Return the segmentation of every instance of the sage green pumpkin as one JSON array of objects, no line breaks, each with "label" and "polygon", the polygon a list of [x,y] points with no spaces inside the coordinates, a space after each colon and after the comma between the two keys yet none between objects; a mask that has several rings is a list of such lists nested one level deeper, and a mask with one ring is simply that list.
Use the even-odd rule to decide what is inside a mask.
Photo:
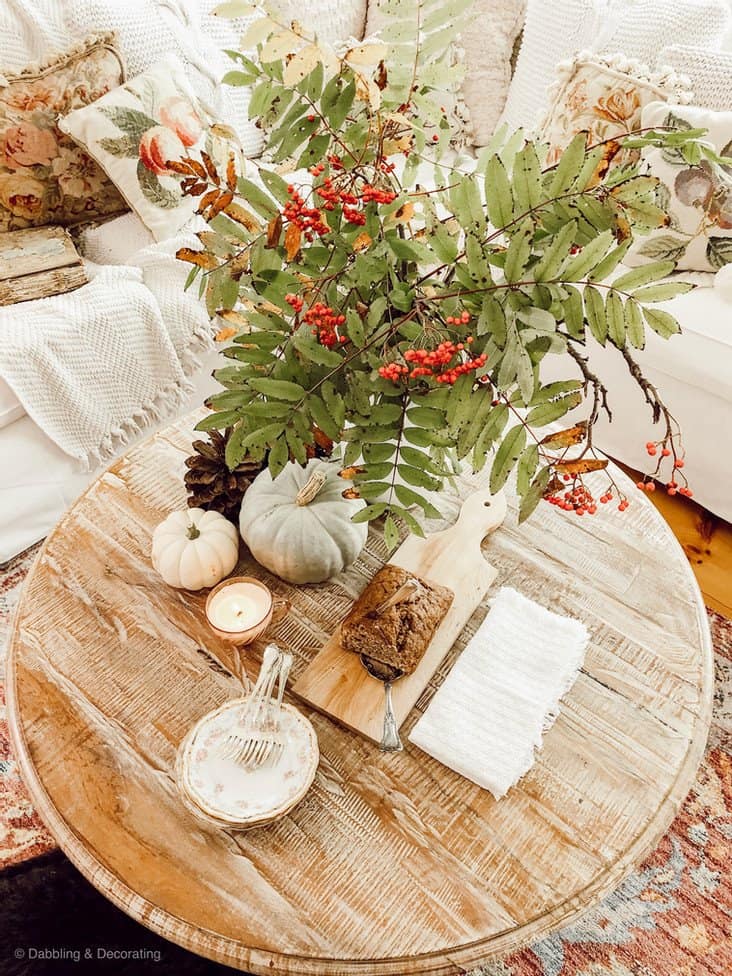
[{"label": "sage green pumpkin", "polygon": [[245,493],[240,512],[240,533],[255,559],[263,566],[284,580],[296,584],[321,582],[332,578],[355,561],[365,544],[368,530],[366,523],[355,523],[350,520],[364,505],[363,501],[344,498],[342,494],[347,485],[338,475],[339,465],[313,458],[304,468],[292,462],[273,480],[268,469],[260,473]]}]

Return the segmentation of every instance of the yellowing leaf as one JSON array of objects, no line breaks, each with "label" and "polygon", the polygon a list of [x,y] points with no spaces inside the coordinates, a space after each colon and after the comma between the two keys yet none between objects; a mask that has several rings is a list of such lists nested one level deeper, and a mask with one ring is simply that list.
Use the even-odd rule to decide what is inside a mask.
[{"label": "yellowing leaf", "polygon": [[215,338],[215,342],[224,342],[231,338],[237,334],[237,329],[231,326],[225,326],[216,333]]},{"label": "yellowing leaf", "polygon": [[254,215],[236,202],[232,202],[224,209],[225,214],[231,219],[245,227],[249,232],[255,232],[261,229],[261,223]]},{"label": "yellowing leaf", "polygon": [[587,432],[587,421],[582,421],[571,428],[546,435],[540,442],[541,445],[553,448],[562,448],[572,446],[581,442],[585,439]]},{"label": "yellowing leaf", "polygon": [[388,53],[388,48],[386,44],[379,40],[368,40],[360,44],[351,48],[346,52],[345,59],[351,66],[361,67],[376,66],[386,58]]},{"label": "yellowing leaf", "polygon": [[218,5],[211,11],[214,16],[218,16],[224,18],[232,18],[249,16],[257,12],[257,5],[248,1],[250,0],[228,0]]},{"label": "yellowing leaf", "polygon": [[367,249],[372,242],[372,238],[367,232],[362,231],[353,242],[353,248],[354,252],[360,252]]},{"label": "yellowing leaf", "polygon": [[590,458],[570,460],[558,463],[554,466],[559,473],[572,475],[583,474],[593,471],[605,469],[608,465],[608,459]]},{"label": "yellowing leaf", "polygon": [[360,74],[356,74],[355,78],[356,88],[356,98],[367,103],[372,111],[376,111],[380,108],[381,102],[381,91],[374,79],[365,77]]},{"label": "yellowing leaf", "polygon": [[235,331],[242,329],[250,330],[250,327],[248,318],[240,312],[231,309],[219,311],[219,317],[225,321],[231,323],[237,327]]},{"label": "yellowing leaf", "polygon": [[218,265],[218,261],[214,256],[205,251],[196,251],[187,247],[182,247],[176,253],[176,259],[193,264],[206,270],[215,269]]},{"label": "yellowing leaf", "polygon": [[318,45],[314,44],[309,44],[291,58],[284,69],[283,76],[283,81],[285,85],[292,86],[296,85],[308,75],[322,60],[322,52]]},{"label": "yellowing leaf", "polygon": [[260,56],[261,62],[266,63],[282,60],[289,54],[293,54],[300,45],[300,40],[290,29],[278,31],[271,35],[263,47]]},{"label": "yellowing leaf", "polygon": [[268,37],[277,27],[276,23],[266,16],[254,20],[240,38],[240,50],[248,50],[254,48]]},{"label": "yellowing leaf", "polygon": [[408,202],[400,207],[397,211],[388,218],[388,222],[396,224],[406,224],[411,220],[415,211],[414,203]]}]

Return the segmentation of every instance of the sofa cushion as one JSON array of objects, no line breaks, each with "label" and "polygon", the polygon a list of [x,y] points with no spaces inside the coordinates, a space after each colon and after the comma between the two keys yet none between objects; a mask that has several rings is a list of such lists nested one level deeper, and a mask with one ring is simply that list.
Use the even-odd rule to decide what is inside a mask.
[{"label": "sofa cushion", "polygon": [[679,73],[688,77],[694,94],[694,104],[700,107],[720,111],[728,111],[732,105],[732,53],[728,51],[718,52],[710,52],[690,46],[672,45],[662,50],[659,60],[662,65],[668,65]]},{"label": "sofa cushion", "polygon": [[[732,167],[718,165],[703,158],[699,165],[690,165],[679,149],[649,147],[643,151],[645,164],[650,174],[662,181],[657,191],[663,194],[663,206],[670,218],[670,225],[653,232],[642,241],[632,247],[626,258],[626,263],[632,266],[668,259],[676,261],[678,270],[713,272],[732,262]],[[719,155],[726,157],[732,156],[732,111],[717,112],[692,106],[667,105],[655,102],[645,108],[642,115],[642,125],[649,128],[670,126],[677,128],[706,130],[705,139]]]},{"label": "sofa cushion", "polygon": [[230,66],[229,60],[201,29],[199,14],[199,0],[123,0],[76,0],[64,4],[66,27],[73,34],[86,33],[91,30],[114,29],[131,78],[141,73],[172,53],[184,63],[187,79],[196,95],[206,106],[211,115],[224,120],[235,128],[245,153],[255,155],[261,151],[261,134],[247,114],[248,99],[235,105],[231,97],[232,90],[218,83]]},{"label": "sofa cushion", "polygon": [[[467,110],[466,142],[478,146],[487,145],[492,137],[507,98],[512,71],[512,57],[516,41],[523,27],[526,0],[474,0],[470,7],[468,20],[459,40],[459,57],[465,73],[459,94]],[[370,0],[366,31],[370,35],[380,30],[384,23],[385,14],[381,11],[379,0]]]},{"label": "sofa cushion", "polygon": [[183,197],[180,177],[167,165],[189,156],[197,157],[203,149],[214,159],[227,159],[229,144],[213,136],[211,125],[202,106],[188,83],[182,64],[176,56],[169,55],[160,62],[97,101],[59,120],[59,127],[74,138],[103,168],[157,241],[169,239],[190,219],[198,204],[196,197]]},{"label": "sofa cushion", "polygon": [[511,130],[522,127],[532,132],[546,115],[550,89],[562,62],[587,49],[602,53],[620,52],[656,68],[659,50],[683,37],[686,43],[710,50],[720,49],[730,20],[730,7],[727,0],[645,0],[641,4],[635,0],[528,0],[526,21],[521,49],[501,121]]},{"label": "sofa cushion", "polygon": [[[539,131],[539,138],[550,145],[548,162],[552,164],[560,158],[563,151],[578,132],[587,132],[589,144],[595,145],[639,131],[642,125],[642,109],[651,102],[681,101],[691,102],[691,94],[673,72],[649,72],[647,66],[621,55],[605,57],[584,51],[559,71],[559,77],[553,89],[548,115]],[[612,158],[611,166],[638,161],[639,150],[623,150]]]},{"label": "sofa cushion", "polygon": [[0,90],[0,232],[50,224],[66,226],[86,222],[122,212],[128,207],[105,172],[57,126],[58,117],[95,101],[124,81],[124,67],[111,34],[90,37],[87,41],[40,66],[30,67],[18,74],[7,76]]}]

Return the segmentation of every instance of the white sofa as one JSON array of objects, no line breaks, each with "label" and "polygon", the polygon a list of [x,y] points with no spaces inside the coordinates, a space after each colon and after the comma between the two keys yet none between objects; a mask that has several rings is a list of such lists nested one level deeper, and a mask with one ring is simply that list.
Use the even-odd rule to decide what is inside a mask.
[{"label": "white sofa", "polygon": [[[657,383],[683,430],[687,456],[686,471],[699,503],[732,522],[732,375],[732,306],[712,285],[712,276],[702,277],[703,285],[669,305],[682,324],[683,334],[666,343],[652,334],[639,360],[650,380]],[[10,387],[0,377],[0,565],[47,534],[62,512],[97,472],[83,471],[45,435],[27,414]],[[614,424],[603,423],[595,442],[611,456],[642,469],[648,460],[643,445],[654,436],[647,409],[634,382],[628,377],[622,358],[611,350],[593,349],[592,362],[611,390]],[[218,354],[211,352],[191,378],[195,388],[184,409],[196,407],[216,385],[210,376]],[[555,358],[546,360],[546,376],[567,374],[567,361]],[[28,0],[13,0],[27,6]]]}]

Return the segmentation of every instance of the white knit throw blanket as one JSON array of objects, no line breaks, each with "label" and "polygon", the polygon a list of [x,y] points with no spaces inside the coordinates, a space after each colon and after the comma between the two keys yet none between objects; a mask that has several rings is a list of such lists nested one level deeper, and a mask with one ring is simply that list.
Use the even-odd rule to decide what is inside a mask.
[{"label": "white knit throw blanket", "polygon": [[560,699],[570,689],[582,664],[589,636],[582,622],[553,613],[506,586],[494,598],[490,612],[453,667],[409,737],[410,741],[450,768],[500,798],[528,771],[547,731],[558,716]]},{"label": "white knit throw blanket", "polygon": [[188,376],[212,341],[211,323],[195,289],[183,291],[188,268],[174,257],[180,245],[196,246],[196,238],[185,234],[169,242],[151,245],[134,255],[127,266],[88,266],[92,281],[71,293],[0,308],[0,373],[36,424],[63,450],[89,469],[110,458],[137,432],[157,421],[173,415],[192,386]]}]

